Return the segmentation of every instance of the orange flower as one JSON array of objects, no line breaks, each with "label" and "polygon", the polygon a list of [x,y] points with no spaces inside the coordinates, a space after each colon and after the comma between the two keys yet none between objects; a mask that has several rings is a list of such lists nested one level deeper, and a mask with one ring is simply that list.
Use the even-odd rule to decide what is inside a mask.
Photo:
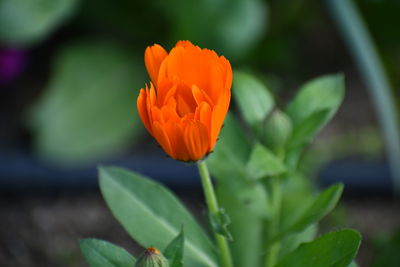
[{"label": "orange flower", "polygon": [[157,141],[168,155],[175,159],[185,161],[196,161],[202,159],[205,155],[213,150],[229,107],[232,81],[232,70],[229,62],[224,56],[218,56],[213,50],[202,49],[188,41],[179,41],[169,54],[161,46],[156,44],[146,49],[145,54],[145,64],[151,80],[149,88],[147,84],[145,89],[141,88],[137,103],[138,110],[142,121],[148,131]]}]

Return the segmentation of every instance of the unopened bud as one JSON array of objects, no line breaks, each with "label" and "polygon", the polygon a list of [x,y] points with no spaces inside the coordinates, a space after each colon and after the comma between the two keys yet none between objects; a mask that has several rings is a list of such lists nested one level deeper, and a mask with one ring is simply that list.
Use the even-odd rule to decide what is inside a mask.
[{"label": "unopened bud", "polygon": [[280,150],[283,146],[284,147],[288,139],[292,133],[292,123],[289,117],[283,112],[279,110],[275,110],[268,119],[265,125],[265,129],[264,142],[269,148],[276,152]]},{"label": "unopened bud", "polygon": [[136,262],[135,267],[169,267],[169,264],[167,259],[162,255],[160,251],[153,247],[151,247],[146,249],[142,255],[140,256]]}]

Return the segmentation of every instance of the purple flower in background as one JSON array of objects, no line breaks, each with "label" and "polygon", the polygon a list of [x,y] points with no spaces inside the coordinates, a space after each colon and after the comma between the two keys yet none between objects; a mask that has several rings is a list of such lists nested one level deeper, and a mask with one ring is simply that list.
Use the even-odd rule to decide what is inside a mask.
[{"label": "purple flower in background", "polygon": [[26,57],[26,51],[14,48],[0,48],[0,85],[6,84],[14,79],[23,69]]}]

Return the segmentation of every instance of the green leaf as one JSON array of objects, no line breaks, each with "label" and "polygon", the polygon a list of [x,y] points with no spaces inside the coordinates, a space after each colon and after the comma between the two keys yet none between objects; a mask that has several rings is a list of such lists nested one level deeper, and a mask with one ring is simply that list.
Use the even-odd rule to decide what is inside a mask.
[{"label": "green leaf", "polygon": [[241,177],[232,177],[231,182],[226,181],[219,183],[219,187],[223,187],[225,192],[226,191],[235,196],[235,200],[240,202],[244,205],[244,209],[262,218],[267,218],[270,216],[271,206],[270,199],[268,193],[266,189],[261,182],[257,181],[247,180],[241,179]]},{"label": "green leaf", "polygon": [[232,241],[233,239],[232,235],[228,229],[228,227],[231,222],[231,221],[225,210],[221,208],[218,212],[214,214],[210,214],[210,220],[213,231],[219,234],[224,236],[228,241]]},{"label": "green leaf", "polygon": [[255,130],[261,127],[261,123],[265,120],[268,114],[272,109],[274,105],[274,100],[271,94],[263,83],[252,75],[238,71],[234,71],[233,90],[233,94],[243,117],[250,126]]},{"label": "green leaf", "polygon": [[330,187],[322,192],[305,211],[295,222],[283,228],[279,234],[271,240],[275,240],[280,238],[291,232],[297,232],[301,231],[310,225],[317,222],[334,209],[334,208],[339,200],[341,195],[343,191],[343,184],[338,184]]},{"label": "green leaf", "polygon": [[[254,212],[254,209],[250,208],[252,199],[243,199],[236,194],[237,190],[232,191],[228,184],[220,185],[217,188],[217,196],[221,206],[225,209],[231,220],[231,224],[229,225],[229,229],[233,237],[233,241],[230,244],[231,252],[235,266],[260,266],[260,252],[262,251],[263,219],[260,215]],[[248,189],[249,193],[248,196],[253,196]]]},{"label": "green leaf", "polygon": [[271,207],[270,198],[268,197],[268,193],[264,186],[259,182],[251,182],[249,183],[237,183],[236,187],[231,186],[232,190],[232,194],[234,194],[238,201],[242,202],[247,210],[262,218],[268,218],[270,215]]},{"label": "green leaf", "polygon": [[277,267],[318,267],[322,266],[327,267],[344,267],[348,266],[356,255],[361,241],[361,235],[356,231],[348,229],[325,234],[311,242],[302,244],[295,250],[287,255],[278,263]]},{"label": "green leaf", "polygon": [[313,240],[317,234],[318,230],[318,228],[316,224],[311,224],[311,225],[304,229],[303,231],[292,233],[287,234],[283,239],[281,243],[280,255],[283,256],[296,249],[300,244],[305,242],[309,242]]},{"label": "green leaf", "polygon": [[342,102],[344,95],[344,79],[342,74],[335,74],[333,75],[327,75],[312,80],[303,85],[298,93],[292,101],[288,104],[286,111],[296,125],[302,122],[315,112],[323,110],[329,110],[330,112],[325,121],[326,122],[332,117]]},{"label": "green leaf", "polygon": [[[282,179],[282,200],[280,222],[280,229],[286,229],[290,226],[295,224],[312,204],[315,199],[313,193],[312,186],[309,179],[300,174],[295,172],[293,173],[290,172],[285,175],[285,179]],[[280,258],[298,247],[301,243],[310,241],[314,239],[318,229],[316,224],[312,224],[301,231],[288,233],[283,236],[281,240]],[[265,242],[268,242],[268,236],[266,236]],[[299,205],[299,200],[301,200],[301,205]]]},{"label": "green leaf", "polygon": [[34,144],[36,152],[43,158],[64,165],[83,165],[124,152],[144,132],[144,128],[141,124],[136,107],[136,97],[143,84],[144,76],[143,67],[137,64],[133,55],[126,49],[115,44],[98,41],[80,42],[66,46],[56,57],[53,76],[48,87],[39,102],[33,107],[30,125],[34,134]]},{"label": "green leaf", "polygon": [[312,141],[317,132],[322,128],[330,114],[330,110],[325,109],[313,113],[303,121],[295,126],[291,137],[288,142],[288,149],[294,149],[302,146]]},{"label": "green leaf", "polygon": [[2,0],[0,3],[0,43],[12,45],[17,45],[30,44],[44,38],[72,15],[78,2],[77,0],[37,0],[33,1],[29,0]]},{"label": "green leaf", "polygon": [[126,250],[120,247],[106,241],[95,239],[81,239],[80,242],[80,247],[83,254],[89,266],[94,267],[130,267],[134,266],[135,262],[135,258],[129,254]]},{"label": "green leaf", "polygon": [[293,123],[293,132],[288,142],[287,147],[286,159],[287,165],[290,169],[295,169],[300,159],[304,145],[310,142],[318,132],[332,117],[340,106],[344,96],[344,80],[342,75],[337,74],[335,75],[328,75],[317,78],[305,84],[300,90],[296,96],[289,104],[286,110]]},{"label": "green leaf", "polygon": [[237,179],[241,179],[247,175],[245,164],[247,162],[251,149],[250,143],[244,134],[238,122],[232,114],[228,113],[224,123],[224,126],[221,132],[220,136],[213,153],[208,156],[207,161],[211,174],[220,181],[225,180],[230,182],[235,181],[234,177],[241,177]]},{"label": "green leaf", "polygon": [[218,180],[217,195],[220,202],[220,206],[224,208],[231,220],[229,230],[234,240],[230,244],[235,265],[240,266],[258,266],[261,258],[259,254],[262,249],[263,218],[268,217],[268,197],[264,188],[260,183],[247,178],[246,166],[251,150],[251,146],[239,124],[232,114],[228,114],[218,142],[215,151],[207,158],[207,163],[213,176]]},{"label": "green leaf", "polygon": [[249,174],[248,174],[246,166],[251,150],[251,145],[242,130],[238,122],[230,112],[227,117],[215,150],[207,159],[207,163],[210,168],[211,174],[218,180],[219,184],[223,184],[224,187],[229,187],[227,190],[236,195],[239,200],[245,203],[247,209],[263,217],[267,217],[268,208],[267,207],[268,198],[265,189],[258,183],[248,178]]},{"label": "green leaf", "polygon": [[182,258],[183,260],[184,250],[184,233],[183,228],[182,228],[180,233],[170,242],[164,251],[164,255],[169,261],[170,267],[182,267],[183,265]]},{"label": "green leaf", "polygon": [[149,179],[135,173],[120,168],[112,167],[102,167],[99,169],[100,175],[100,187],[102,194],[113,214],[131,236],[140,244],[144,247],[154,246],[163,250],[167,247],[169,241],[176,237],[183,226],[185,230],[184,261],[188,266],[198,267],[196,266],[217,266],[216,256],[214,252],[214,248],[208,237],[190,214],[173,194],[163,186]]},{"label": "green leaf", "polygon": [[[280,217],[281,225],[281,229],[282,229],[294,224],[305,212],[312,204],[315,198],[313,194],[312,186],[309,179],[298,173],[294,172],[295,173],[288,173],[284,179],[282,179],[282,192],[282,202],[281,219]],[[299,200],[301,200],[301,205],[299,205]]]},{"label": "green leaf", "polygon": [[264,146],[258,143],[253,147],[253,149],[246,167],[247,171],[253,179],[259,179],[264,178],[270,176],[274,176],[279,175],[285,172],[286,168],[283,162]]}]

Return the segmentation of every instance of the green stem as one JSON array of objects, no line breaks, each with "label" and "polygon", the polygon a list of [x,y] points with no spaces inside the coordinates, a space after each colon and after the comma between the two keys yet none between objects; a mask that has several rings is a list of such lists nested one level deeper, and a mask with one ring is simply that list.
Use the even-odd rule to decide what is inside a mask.
[{"label": "green stem", "polygon": [[[212,216],[217,215],[220,211],[217,200],[209,172],[205,161],[199,161],[197,164],[202,183],[203,189],[205,196],[209,212]],[[219,248],[221,259],[221,263],[223,267],[233,267],[232,259],[230,251],[228,242],[225,237],[215,232],[214,231],[216,241]]]},{"label": "green stem", "polygon": [[[279,228],[281,212],[282,193],[281,184],[281,177],[271,177],[271,190],[272,210],[272,214],[269,225],[268,230],[268,234],[270,237],[274,236],[279,233]],[[280,242],[281,241],[277,240],[267,244],[266,256],[265,261],[265,267],[271,267],[275,265],[277,261],[279,253],[280,247]]]}]

